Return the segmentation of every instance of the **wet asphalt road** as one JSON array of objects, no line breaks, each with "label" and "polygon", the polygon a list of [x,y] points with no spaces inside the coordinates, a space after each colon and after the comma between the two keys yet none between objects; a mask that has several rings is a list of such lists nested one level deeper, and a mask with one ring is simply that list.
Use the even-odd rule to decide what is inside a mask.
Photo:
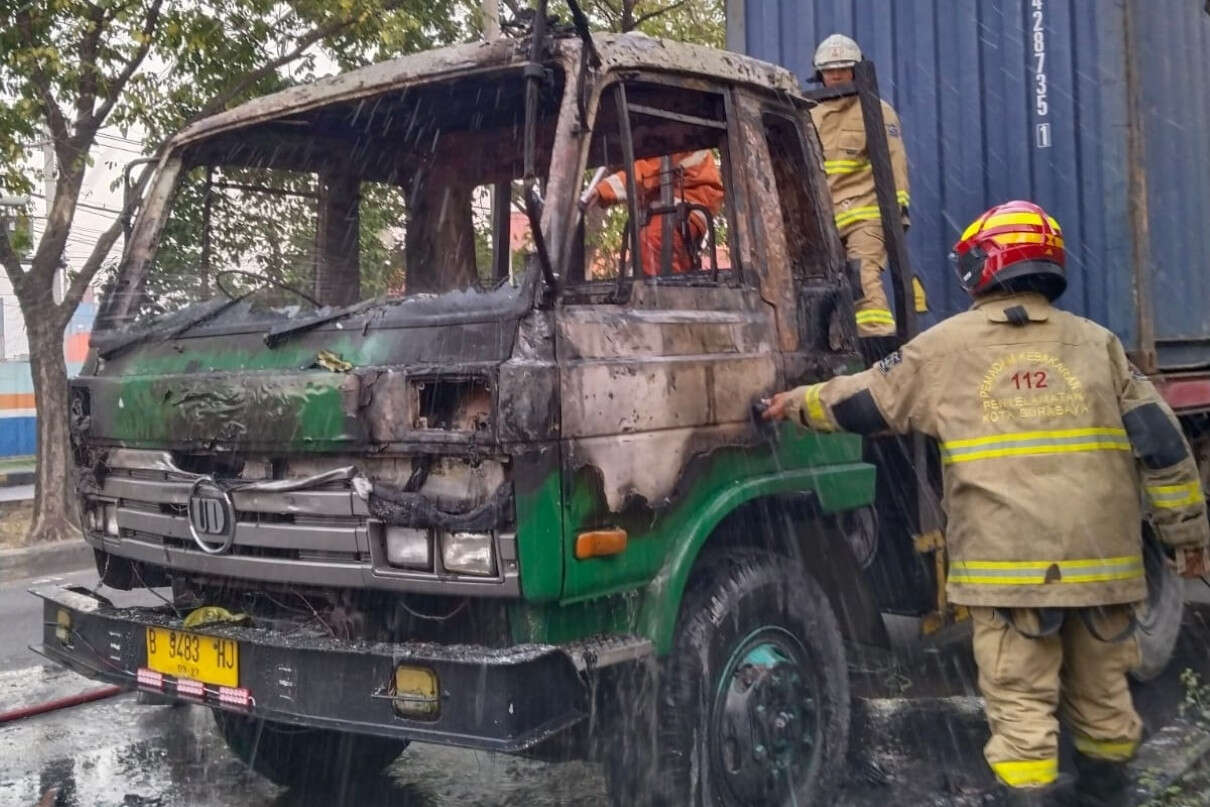
[{"label": "wet asphalt road", "polygon": [[21,580],[0,585],[0,672],[24,668],[40,663],[39,658],[26,648],[30,645],[37,645],[41,640],[40,616],[41,612],[40,602],[27,593],[27,589],[33,585],[53,582],[60,585],[93,585],[98,577],[93,569],[83,571],[67,572],[46,577]]},{"label": "wet asphalt road", "polygon": [[[201,707],[142,705],[130,693],[118,697],[0,726],[0,805],[35,805],[56,787],[57,794],[40,803],[78,807],[143,807],[175,805],[266,807],[337,805],[444,807],[448,805],[597,805],[606,802],[600,765],[584,762],[555,763],[420,744],[410,747],[385,775],[341,794],[285,791],[249,772],[229,754],[215,733],[209,712]],[[991,784],[979,754],[986,735],[979,701],[974,696],[974,671],[961,629],[933,645],[909,644],[896,657],[854,663],[855,723],[847,785],[837,804],[846,807],[885,807],[889,805],[974,805],[977,791]],[[1151,777],[1200,741],[1210,742],[1210,734],[1186,730],[1173,721],[1186,691],[1178,675],[1188,667],[1210,679],[1210,605],[1190,607],[1177,658],[1162,678],[1136,690],[1136,700],[1154,737],[1144,764]],[[97,687],[95,683],[56,668],[40,666],[36,656],[12,653],[12,632],[0,634],[0,711]],[[27,626],[20,646],[38,641],[38,604],[10,596],[30,582],[0,587],[4,626]],[[1181,806],[1199,807],[1210,802],[1195,794]],[[897,632],[907,636],[913,626],[904,621]]]}]

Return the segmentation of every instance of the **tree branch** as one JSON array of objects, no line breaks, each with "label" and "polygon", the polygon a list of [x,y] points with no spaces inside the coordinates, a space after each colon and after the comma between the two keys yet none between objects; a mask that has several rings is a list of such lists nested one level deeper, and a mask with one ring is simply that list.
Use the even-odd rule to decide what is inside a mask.
[{"label": "tree branch", "polygon": [[69,162],[61,161],[55,187],[54,200],[48,209],[46,223],[31,260],[31,267],[27,278],[35,285],[50,288],[56,267],[62,256],[70,231],[71,223],[74,217],[85,170],[84,156],[86,147],[81,147],[79,135],[72,137],[67,144],[56,143],[60,155],[67,154]]},{"label": "tree branch", "polygon": [[100,236],[79,272],[73,277],[62,302],[56,307],[65,327],[67,322],[74,313],[87,290],[122,232],[125,220],[132,214],[141,201],[147,182],[154,170],[154,162],[144,167],[122,212]]},{"label": "tree branch", "polygon": [[99,108],[92,113],[92,122],[98,126],[102,125],[116,104],[126,85],[148,55],[164,0],[153,0],[148,10],[141,29],[142,39],[139,47],[127,62],[117,77],[105,81],[103,96],[105,100]]},{"label": "tree branch", "polygon": [[646,14],[642,15],[636,19],[634,23],[636,27],[641,24],[685,5],[687,0],[679,0],[670,5],[660,8]]},{"label": "tree branch", "polygon": [[596,0],[593,5],[597,13],[604,17],[608,25],[611,29],[620,27],[621,17],[622,11],[609,0]]},{"label": "tree branch", "polygon": [[[65,117],[54,98],[49,77],[41,66],[35,66],[31,68],[30,81],[42,102],[43,109],[52,138],[58,143],[66,142],[70,135]],[[27,4],[17,11],[16,16],[17,26],[25,40],[30,43],[41,41],[33,29],[33,23],[29,10],[32,4]]]},{"label": "tree branch", "polygon": [[95,5],[88,5],[87,10],[87,19],[89,26],[79,42],[78,48],[79,66],[81,74],[75,105],[76,111],[76,128],[79,129],[90,117],[96,95],[100,70],[97,63],[99,44],[104,28],[105,14],[103,9]]},{"label": "tree branch", "polygon": [[[239,78],[225,91],[208,102],[193,119],[203,118],[221,111],[230,102],[246,89],[275,70],[297,59],[312,45],[349,27],[355,23],[355,19],[346,19],[332,22],[314,29],[298,39],[296,47],[289,52],[272,60]],[[382,11],[386,12],[402,6],[405,0],[395,0],[384,4]]]}]

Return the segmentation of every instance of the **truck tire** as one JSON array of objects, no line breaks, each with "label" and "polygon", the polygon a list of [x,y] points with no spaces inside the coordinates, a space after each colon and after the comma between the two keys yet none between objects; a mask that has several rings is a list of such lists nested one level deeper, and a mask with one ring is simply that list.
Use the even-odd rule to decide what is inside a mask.
[{"label": "truck tire", "polygon": [[375,775],[397,758],[407,745],[407,741],[296,726],[247,717],[214,708],[213,712],[218,732],[232,753],[253,770],[278,785],[293,788],[308,788],[326,791]]},{"label": "truck tire", "polygon": [[803,569],[787,557],[749,551],[727,551],[702,561],[682,603],[674,647],[660,667],[658,698],[652,717],[654,742],[645,742],[641,730],[610,744],[604,757],[612,804],[708,807],[738,807],[742,805],[828,805],[846,757],[850,715],[847,670],[839,627],[821,586]]},{"label": "truck tire", "polygon": [[1180,632],[1184,610],[1184,583],[1167,561],[1166,555],[1149,527],[1144,526],[1144,563],[1149,597],[1137,610],[1137,632],[1140,654],[1140,663],[1130,671],[1130,676],[1140,682],[1150,681],[1162,673],[1172,658]]}]

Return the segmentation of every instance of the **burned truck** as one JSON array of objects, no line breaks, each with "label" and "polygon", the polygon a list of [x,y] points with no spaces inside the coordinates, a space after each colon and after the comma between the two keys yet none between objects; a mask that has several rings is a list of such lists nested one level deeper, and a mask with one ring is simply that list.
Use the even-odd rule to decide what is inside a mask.
[{"label": "burned truck", "polygon": [[[849,278],[808,109],[812,102],[789,71],[732,53],[633,35],[531,36],[425,52],[285,90],[190,125],[165,148],[99,315],[89,360],[71,388],[72,445],[83,524],[103,584],[116,589],[172,587],[159,607],[121,608],[85,588],[44,587],[44,654],[85,675],[211,708],[225,743],[255,770],[285,786],[369,775],[393,761],[411,740],[538,755],[556,746],[601,757],[616,804],[825,804],[843,766],[850,717],[846,657],[887,645],[883,610],[946,621],[943,544],[927,527],[929,454],[910,444],[760,425],[751,405],[770,392],[860,367]],[[661,199],[641,203],[633,171],[636,160],[702,151],[718,163],[724,200],[716,212],[675,201],[675,170],[662,177]],[[679,271],[639,242],[653,221],[684,245],[692,265]],[[591,183],[610,173],[629,193],[606,217],[580,203]],[[706,220],[706,238],[685,237],[689,217]]]}]

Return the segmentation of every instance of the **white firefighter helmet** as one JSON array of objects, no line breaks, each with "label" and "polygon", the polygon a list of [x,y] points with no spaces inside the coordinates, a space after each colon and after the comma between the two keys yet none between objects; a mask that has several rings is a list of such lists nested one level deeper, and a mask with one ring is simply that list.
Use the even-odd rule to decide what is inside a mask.
[{"label": "white firefighter helmet", "polygon": [[862,53],[857,43],[849,37],[838,33],[829,36],[820,43],[815,53],[813,62],[816,70],[852,68],[862,59]]}]

